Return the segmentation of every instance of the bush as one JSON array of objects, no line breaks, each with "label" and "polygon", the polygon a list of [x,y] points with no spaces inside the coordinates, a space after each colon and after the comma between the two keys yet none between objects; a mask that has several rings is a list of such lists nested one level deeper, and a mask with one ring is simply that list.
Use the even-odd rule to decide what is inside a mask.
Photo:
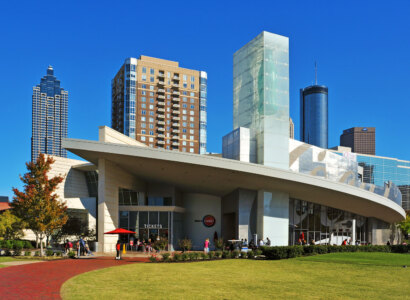
[{"label": "bush", "polygon": [[5,252],[5,256],[11,256],[12,254],[10,249],[6,249]]},{"label": "bush", "polygon": [[57,257],[61,257],[62,256],[62,252],[60,251],[58,251],[55,253]]},{"label": "bush", "polygon": [[304,252],[304,247],[302,246],[287,246],[287,258],[293,258],[302,256]]},{"label": "bush", "polygon": [[214,255],[215,253],[215,258],[221,258],[222,256],[222,252],[220,251],[215,251]]},{"label": "bush", "polygon": [[162,256],[162,261],[167,262],[170,260],[170,253],[163,253]]},{"label": "bush", "polygon": [[211,251],[208,253],[209,259],[214,259],[215,257],[215,252]]},{"label": "bush", "polygon": [[152,263],[157,262],[157,257],[155,255],[151,255],[149,258],[150,262],[154,262]]},{"label": "bush", "polygon": [[247,258],[249,259],[253,259],[255,256],[254,252],[251,250],[252,251],[248,251],[247,254]]},{"label": "bush", "polygon": [[33,249],[34,248],[31,242],[29,241],[24,241],[24,249]]},{"label": "bush", "polygon": [[176,261],[182,261],[182,255],[179,253],[174,253],[174,255],[173,260]]},{"label": "bush", "polygon": [[262,250],[261,249],[257,249],[254,251],[255,255],[255,256],[259,256],[263,254]]},{"label": "bush", "polygon": [[241,251],[235,250],[233,252],[232,250],[231,257],[234,258],[239,258],[240,252]]},{"label": "bush", "polygon": [[168,245],[168,239],[164,238],[160,238],[160,239],[154,242],[153,247],[155,249],[160,251],[165,250]]},{"label": "bush", "polygon": [[196,258],[196,256],[194,252],[191,252],[187,253],[187,255],[188,259],[186,260],[194,261]]},{"label": "bush", "polygon": [[216,249],[220,249],[219,250],[223,249],[224,245],[224,241],[222,237],[220,238],[219,238],[215,240],[214,241],[214,242]]},{"label": "bush", "polygon": [[190,257],[189,257],[187,253],[185,253],[185,252],[181,254],[181,260],[184,261],[188,261]]},{"label": "bush", "polygon": [[392,245],[391,248],[391,252],[394,253],[408,253],[409,251],[408,245]]},{"label": "bush", "polygon": [[24,245],[24,241],[13,241],[13,249],[18,250],[19,250],[23,249]]},{"label": "bush", "polygon": [[224,250],[222,253],[222,258],[231,258],[231,254],[230,251]]},{"label": "bush", "polygon": [[27,249],[24,254],[24,256],[31,256],[31,251],[27,251]]},{"label": "bush", "polygon": [[20,249],[14,249],[13,254],[13,256],[21,256],[22,252],[22,250]]},{"label": "bush", "polygon": [[46,252],[46,256],[53,256],[54,255],[54,251],[49,249],[47,249]]},{"label": "bush", "polygon": [[178,244],[180,248],[184,251],[189,251],[192,247],[192,241],[189,239],[185,238],[183,239],[178,241]]},{"label": "bush", "polygon": [[240,253],[240,258],[247,258],[247,252],[243,251]]},{"label": "bush", "polygon": [[199,254],[201,255],[199,256],[203,259],[201,260],[205,260],[209,258],[207,254],[203,252]]},{"label": "bush", "polygon": [[[75,251],[71,251],[68,253],[68,257],[72,259],[74,259],[76,256],[76,252]],[[38,252],[37,250],[36,253]]]}]

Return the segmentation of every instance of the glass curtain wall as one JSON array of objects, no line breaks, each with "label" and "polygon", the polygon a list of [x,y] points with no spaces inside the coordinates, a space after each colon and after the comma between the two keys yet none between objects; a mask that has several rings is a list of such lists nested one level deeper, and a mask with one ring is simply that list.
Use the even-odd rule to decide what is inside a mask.
[{"label": "glass curtain wall", "polygon": [[[367,230],[367,218],[344,211],[325,206],[296,199],[290,199],[289,208],[289,245],[306,244],[323,244],[340,245],[346,239],[352,244],[358,243],[363,244],[368,243]],[[353,226],[355,226],[356,234],[356,241],[353,240]]]}]

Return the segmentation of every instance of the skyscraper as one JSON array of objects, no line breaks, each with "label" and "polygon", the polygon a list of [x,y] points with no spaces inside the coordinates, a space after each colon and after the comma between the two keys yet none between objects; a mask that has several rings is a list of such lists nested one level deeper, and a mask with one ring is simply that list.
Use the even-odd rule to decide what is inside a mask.
[{"label": "skyscraper", "polygon": [[317,85],[313,85],[300,90],[300,133],[301,141],[316,146],[327,149],[328,147],[328,88],[325,86]]},{"label": "skyscraper", "polygon": [[294,139],[294,123],[292,119],[293,118],[289,118],[289,137],[292,139]]},{"label": "skyscraper", "polygon": [[206,134],[207,118],[206,114],[207,100],[207,73],[203,71],[198,71],[179,67],[179,63],[172,61],[145,56],[138,58],[128,58],[117,73],[112,81],[112,128],[151,147],[195,153],[206,154]]},{"label": "skyscraper", "polygon": [[234,130],[240,127],[250,128],[250,139],[256,146],[256,163],[285,169],[289,169],[289,157],[288,152],[289,140],[289,41],[286,37],[264,31],[236,52],[233,59],[233,124]]},{"label": "skyscraper", "polygon": [[42,153],[64,157],[67,157],[66,150],[61,147],[61,143],[62,139],[67,137],[68,94],[69,92],[60,87],[60,82],[54,75],[53,67],[49,66],[47,70],[47,75],[42,78],[40,84],[33,87],[32,104],[32,127],[31,150],[31,160],[35,161],[40,153]]},{"label": "skyscraper", "polygon": [[352,152],[363,154],[375,155],[375,127],[354,127],[349,129],[344,130],[342,135],[340,137],[340,146],[350,147],[352,150]]}]

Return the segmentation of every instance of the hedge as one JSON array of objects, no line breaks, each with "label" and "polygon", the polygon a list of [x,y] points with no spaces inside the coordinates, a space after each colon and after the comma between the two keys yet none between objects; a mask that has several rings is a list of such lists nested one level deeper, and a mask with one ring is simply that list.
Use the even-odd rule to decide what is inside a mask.
[{"label": "hedge", "polygon": [[285,259],[304,256],[341,252],[381,252],[404,253],[410,253],[410,245],[364,245],[360,246],[350,245],[343,246],[323,245],[315,245],[301,246],[298,245],[294,246],[277,246],[271,247],[265,246],[261,247],[262,253],[267,259],[274,260]]},{"label": "hedge", "polygon": [[11,249],[17,250],[26,249],[32,249],[34,248],[31,242],[26,240],[0,240],[0,249]]}]

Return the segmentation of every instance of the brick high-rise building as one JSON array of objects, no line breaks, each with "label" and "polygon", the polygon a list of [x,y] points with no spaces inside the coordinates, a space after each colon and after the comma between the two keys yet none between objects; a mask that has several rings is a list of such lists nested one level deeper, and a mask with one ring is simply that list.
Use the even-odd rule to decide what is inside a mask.
[{"label": "brick high-rise building", "polygon": [[172,61],[144,56],[138,58],[128,58],[117,73],[112,81],[112,128],[151,147],[195,153],[206,154],[206,129],[207,119],[206,115],[207,83],[207,72],[199,71],[179,67],[179,63]]},{"label": "brick high-rise building", "polygon": [[375,155],[375,127],[354,127],[349,129],[344,130],[342,135],[340,137],[340,146],[350,147],[352,150],[352,152],[363,154]]}]

